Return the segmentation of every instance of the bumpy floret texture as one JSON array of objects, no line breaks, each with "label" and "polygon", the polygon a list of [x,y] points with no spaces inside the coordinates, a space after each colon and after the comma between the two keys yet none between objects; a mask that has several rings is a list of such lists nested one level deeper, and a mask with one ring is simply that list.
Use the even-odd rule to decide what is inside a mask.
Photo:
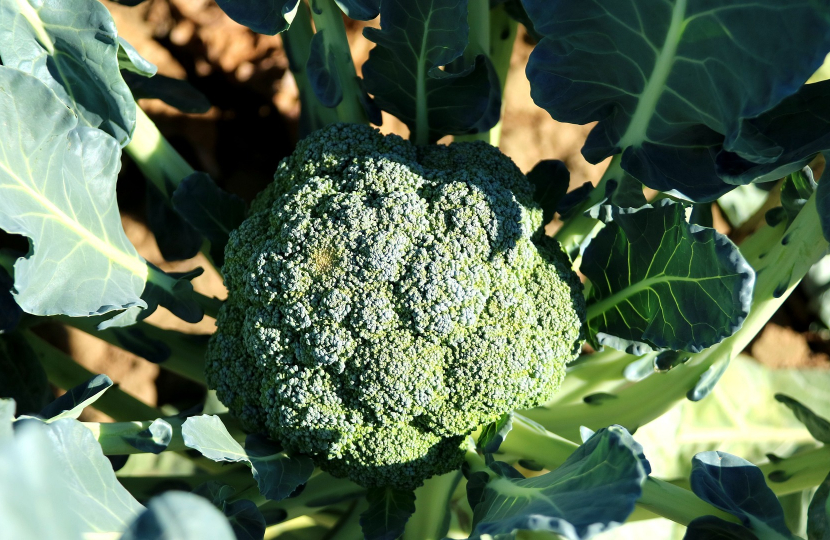
[{"label": "bumpy floret texture", "polygon": [[565,364],[576,356],[583,338],[584,305],[579,282],[558,245],[540,236],[541,210],[532,200],[532,187],[516,166],[496,149],[482,142],[418,147],[396,136],[384,136],[368,126],[337,124],[304,138],[293,154],[280,163],[273,183],[254,201],[249,218],[230,237],[223,270],[229,295],[217,319],[218,329],[210,341],[207,362],[207,382],[248,429],[267,433],[291,450],[311,455],[323,469],[366,486],[416,487],[427,477],[457,469],[463,458],[462,441],[469,432],[511,410],[536,406],[550,399],[563,378]]}]

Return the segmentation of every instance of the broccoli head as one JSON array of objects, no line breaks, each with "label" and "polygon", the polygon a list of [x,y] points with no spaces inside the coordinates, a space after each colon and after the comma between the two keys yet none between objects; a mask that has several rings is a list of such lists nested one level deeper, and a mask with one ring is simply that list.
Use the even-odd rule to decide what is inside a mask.
[{"label": "broccoli head", "polygon": [[229,296],[219,314],[207,355],[206,381],[249,430],[265,432],[291,450],[311,455],[322,469],[365,486],[418,487],[427,477],[456,469],[463,459],[462,442],[468,433],[511,410],[534,407],[550,399],[561,383],[565,364],[575,358],[583,341],[584,302],[580,283],[558,243],[541,235],[542,209],[533,201],[531,184],[510,159],[485,142],[420,146],[362,125],[336,124],[309,135],[278,167],[274,182],[253,202],[249,218],[230,236],[223,270]]}]

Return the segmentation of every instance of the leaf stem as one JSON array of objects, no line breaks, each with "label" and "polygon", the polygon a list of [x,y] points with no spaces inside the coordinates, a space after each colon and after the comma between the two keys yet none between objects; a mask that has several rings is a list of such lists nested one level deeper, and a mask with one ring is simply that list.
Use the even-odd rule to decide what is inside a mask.
[{"label": "leaf stem", "polygon": [[462,477],[461,471],[456,471],[446,474],[429,478],[415,492],[415,512],[408,521],[401,540],[439,540],[446,537],[450,521],[449,513],[451,500]]}]

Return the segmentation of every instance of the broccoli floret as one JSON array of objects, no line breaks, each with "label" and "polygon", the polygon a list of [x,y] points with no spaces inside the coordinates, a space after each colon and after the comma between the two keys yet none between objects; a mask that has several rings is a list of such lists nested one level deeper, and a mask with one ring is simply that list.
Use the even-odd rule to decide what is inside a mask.
[{"label": "broccoli floret", "polygon": [[311,455],[324,470],[366,486],[418,487],[427,477],[457,469],[463,460],[462,441],[471,431],[511,410],[534,407],[550,399],[561,383],[565,364],[575,358],[582,344],[585,308],[579,280],[557,243],[540,235],[541,209],[532,200],[532,185],[507,156],[483,142],[417,147],[397,136],[385,136],[365,125],[335,124],[310,135],[279,165],[274,182],[253,203],[250,216],[230,237],[223,269],[229,296],[219,315],[207,356],[207,382],[247,429],[265,432],[291,450]]}]

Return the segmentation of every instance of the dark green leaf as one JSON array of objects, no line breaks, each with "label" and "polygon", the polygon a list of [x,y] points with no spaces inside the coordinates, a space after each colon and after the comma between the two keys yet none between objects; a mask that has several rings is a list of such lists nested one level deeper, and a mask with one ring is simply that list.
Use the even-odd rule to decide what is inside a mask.
[{"label": "dark green leaf", "polygon": [[774,181],[799,170],[808,164],[818,152],[830,149],[830,80],[802,86],[798,91],[767,112],[755,118],[743,121],[772,140],[783,149],[781,157],[769,163],[754,163],[734,154],[723,151],[717,155],[717,173],[726,181],[733,184],[744,184],[751,181],[756,182]]},{"label": "dark green leaf", "polygon": [[34,252],[15,264],[15,299],[26,312],[40,315],[65,314],[73,316],[87,316],[145,304],[140,298],[148,272],[146,264],[131,245],[122,228],[115,195],[116,176],[120,166],[120,150],[115,140],[100,130],[78,126],[78,120],[55,95],[52,91],[36,78],[6,66],[0,66],[0,123],[6,136],[0,138],[0,193],[0,226],[8,232],[26,235],[32,240]]},{"label": "dark green leaf", "polygon": [[202,415],[188,418],[182,426],[182,437],[186,446],[197,450],[209,459],[215,461],[238,462],[242,461],[247,462],[249,457],[243,448],[230,434],[217,415]]},{"label": "dark green leaf", "polygon": [[166,450],[172,439],[173,433],[173,428],[168,422],[162,419],[156,419],[148,428],[132,436],[124,436],[123,439],[129,444],[142,452],[158,454]]},{"label": "dark green leaf", "polygon": [[543,225],[548,223],[552,220],[559,205],[568,190],[570,179],[570,174],[565,164],[558,160],[541,160],[527,175],[528,180],[536,187],[534,199],[543,209]]},{"label": "dark green leaf", "polygon": [[19,306],[12,295],[13,279],[4,268],[0,267],[0,335],[15,329],[20,321],[23,313]]},{"label": "dark green leaf", "polygon": [[101,397],[106,390],[113,386],[113,381],[106,375],[101,374],[93,377],[88,381],[69,390],[41,410],[39,415],[50,422],[54,422],[62,419],[69,418],[75,419],[79,417],[82,411]]},{"label": "dark green leaf", "polygon": [[162,256],[167,261],[177,261],[189,259],[199,253],[203,240],[200,234],[170,206],[170,202],[153,183],[149,182],[146,185],[146,208],[147,224],[153,233]]},{"label": "dark green leaf", "polygon": [[366,21],[373,19],[380,13],[380,8],[381,0],[335,0],[336,3],[347,16],[352,19]]},{"label": "dark green leaf", "polygon": [[340,83],[339,62],[335,51],[327,49],[326,30],[322,29],[314,34],[309,45],[309,56],[306,69],[311,87],[315,95],[322,105],[329,108],[335,107],[343,100],[343,91]]},{"label": "dark green leaf", "polygon": [[693,492],[703,500],[722,510],[730,513],[740,519],[743,525],[762,538],[794,538],[786,526],[783,510],[775,495],[767,485],[761,470],[751,463],[736,456],[716,451],[698,453],[692,460],[691,485]]},{"label": "dark green leaf", "polygon": [[813,498],[808,508],[807,525],[808,540],[830,540],[830,475],[828,475],[813,496]]},{"label": "dark green leaf", "polygon": [[63,480],[65,473],[51,448],[50,441],[39,423],[27,422],[16,432],[14,438],[0,439],[0,521],[3,525],[2,533],[4,537],[16,540],[82,540],[83,523],[79,515],[71,509],[75,502],[69,499],[70,494]]},{"label": "dark green leaf", "polygon": [[128,524],[143,508],[118,481],[109,462],[102,452],[99,444],[91,432],[79,422],[73,419],[67,418],[50,423],[46,431],[63,474],[63,480],[71,496],[66,502],[72,511],[77,514],[84,524],[83,528],[85,532],[108,532],[124,530]]},{"label": "dark green leaf", "polygon": [[562,466],[547,474],[527,479],[497,478],[490,481],[485,488],[484,500],[474,508],[474,531],[470,538],[478,539],[486,536],[508,535],[518,530],[551,531],[571,540],[583,539],[613,528],[624,522],[631,513],[642,491],[641,485],[645,481],[647,474],[640,457],[641,449],[624,429],[618,426],[601,429],[570,456]]},{"label": "dark green leaf", "polygon": [[250,28],[256,32],[270,35],[274,35],[287,29],[293,20],[301,0],[218,0],[217,3],[227,15],[237,22]]},{"label": "dark green leaf", "polygon": [[653,367],[654,371],[664,373],[688,361],[692,357],[689,355],[681,352],[673,351],[663,351],[654,358]]},{"label": "dark green leaf", "polygon": [[498,78],[488,58],[480,56],[470,65],[458,65],[468,41],[467,0],[381,0],[381,29],[364,28],[364,36],[376,44],[362,70],[367,91],[374,96],[378,106],[396,116],[409,126],[412,138],[420,143],[434,141],[447,134],[474,133],[491,129],[499,119],[501,103]]},{"label": "dark green leaf", "polygon": [[256,434],[250,434],[246,439],[245,448],[253,470],[253,475],[257,482],[260,492],[269,500],[278,501],[288,497],[309,480],[315,468],[314,464],[309,457],[298,455],[287,455],[282,452],[282,448],[276,443]]},{"label": "dark green leaf", "polygon": [[415,492],[401,490],[389,487],[383,488],[370,488],[366,496],[369,506],[360,516],[360,523],[365,540],[394,540],[400,537],[403,533],[406,523],[415,510]]},{"label": "dark green leaf", "polygon": [[781,188],[781,204],[786,213],[788,225],[792,222],[816,190],[816,183],[813,178],[812,170],[807,166],[802,169],[794,172],[785,178]]},{"label": "dark green leaf", "polygon": [[818,183],[816,198],[816,203],[823,234],[824,238],[830,242],[830,179],[825,178]]},{"label": "dark green leaf", "polygon": [[229,502],[224,505],[223,512],[230,523],[237,540],[262,540],[266,529],[266,522],[262,514],[254,502],[244,499],[233,502]]},{"label": "dark green leaf", "polygon": [[0,335],[0,398],[13,398],[17,404],[17,413],[31,415],[35,414],[42,410],[54,397],[50,387],[46,373],[37,356],[28,343],[20,334],[14,333]]},{"label": "dark green leaf", "polygon": [[592,282],[588,295],[588,326],[595,344],[623,348],[644,344],[656,349],[668,349],[698,352],[730,336],[739,329],[750,308],[755,276],[753,270],[730,240],[713,229],[705,229],[686,223],[684,206],[665,199],[653,207],[649,205],[639,209],[611,208],[612,222],[600,231],[584,252],[581,270]]},{"label": "dark green leaf", "polygon": [[580,205],[586,201],[591,193],[596,188],[589,182],[585,182],[579,187],[567,193],[562,199],[557,207],[557,211],[561,216],[563,220],[569,219]]},{"label": "dark green leaf", "polygon": [[183,112],[193,114],[199,114],[207,112],[211,108],[211,103],[205,95],[186,81],[158,74],[151,77],[147,77],[128,72],[122,72],[122,76],[129,87],[135,99],[158,99]]},{"label": "dark green leaf", "polygon": [[120,74],[118,57],[119,45],[116,28],[111,15],[101,3],[84,0],[1,0],[0,5],[0,47],[3,65],[25,71],[41,80],[69,107],[78,115],[80,125],[99,128],[112,136],[123,146],[129,142],[135,123],[135,102]]},{"label": "dark green leaf", "polygon": [[128,71],[146,78],[152,77],[157,74],[158,69],[155,65],[143,58],[137,50],[122,37],[118,37],[119,48],[117,54],[119,69]]},{"label": "dark green leaf", "polygon": [[710,394],[725,372],[729,365],[731,358],[728,356],[717,361],[706,370],[700,377],[693,388],[687,392],[687,399],[694,402],[700,401]]},{"label": "dark green leaf", "polygon": [[758,540],[758,537],[748,529],[741,525],[729,522],[714,516],[704,516],[693,520],[689,525],[683,540]]},{"label": "dark green leaf", "polygon": [[812,436],[818,441],[826,444],[830,444],[830,422],[827,420],[815,414],[812,410],[793,398],[780,393],[775,395],[775,399],[789,408],[800,422],[804,424]]},{"label": "dark green leaf", "polygon": [[170,491],[150,500],[146,510],[130,526],[120,540],[234,540],[235,536],[231,526],[219,510],[199,496],[184,492]]},{"label": "dark green leaf", "polygon": [[230,232],[237,228],[246,217],[246,205],[242,199],[219,188],[206,173],[196,172],[184,178],[175,191],[172,198],[173,205],[177,212],[207,239],[211,242],[211,254],[217,264],[221,265],[224,259],[224,250],[228,240]]},{"label": "dark green leaf", "polygon": [[[524,0],[524,5],[538,32],[545,36],[531,55],[527,70],[534,100],[559,121],[581,124],[597,121],[582,152],[592,164],[622,151],[622,167],[651,188],[675,193],[697,201],[710,201],[732,188],[716,175],[714,157],[723,149],[755,163],[770,163],[780,158],[785,149],[746,120],[765,112],[794,92],[820,66],[830,45],[830,25],[827,0],[783,2],[776,0],[740,3],[723,0],[647,0],[634,3],[609,0],[552,3],[546,0]],[[783,32],[781,20],[788,21]]]},{"label": "dark green leaf", "polygon": [[484,454],[491,454],[496,453],[506,437],[507,437],[512,428],[513,417],[512,413],[506,413],[497,420],[485,426],[476,443],[477,448]]}]

